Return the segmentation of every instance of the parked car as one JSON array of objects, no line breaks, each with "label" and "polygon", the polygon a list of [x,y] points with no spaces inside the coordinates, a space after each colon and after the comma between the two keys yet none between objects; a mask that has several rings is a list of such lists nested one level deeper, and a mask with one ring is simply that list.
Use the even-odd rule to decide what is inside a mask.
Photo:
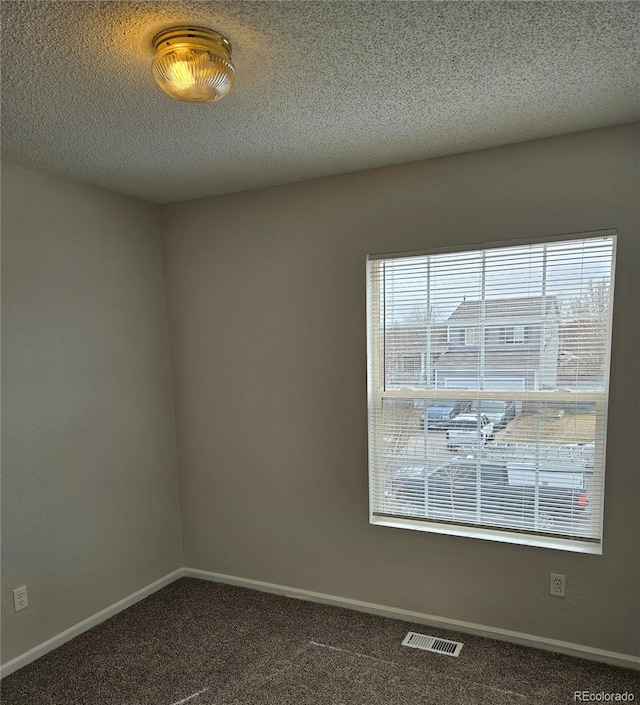
[{"label": "parked car", "polygon": [[486,414],[461,414],[451,421],[446,432],[446,444],[448,450],[454,450],[458,448],[474,448],[479,445],[482,445],[494,438],[494,426]]},{"label": "parked car", "polygon": [[422,418],[422,426],[424,429],[425,421],[428,429],[443,429],[447,428],[451,420],[461,414],[469,410],[471,402],[464,400],[429,400]]},{"label": "parked car", "polygon": [[[534,528],[549,529],[562,523],[571,523],[579,531],[580,521],[588,518],[588,497],[584,472],[547,470],[537,472],[537,518],[536,513],[536,473],[534,467],[512,466],[506,463],[483,462],[470,458],[455,458],[428,474],[424,467],[416,466],[401,468],[394,473],[388,493],[391,511],[409,516],[419,516],[439,520],[457,521],[511,526],[515,528]],[[478,502],[478,486],[480,486],[480,496]]]},{"label": "parked car", "polygon": [[493,422],[495,431],[504,429],[507,425],[516,415],[516,405],[514,401],[486,400],[472,402],[471,411],[477,413],[479,407],[481,414],[485,415]]}]

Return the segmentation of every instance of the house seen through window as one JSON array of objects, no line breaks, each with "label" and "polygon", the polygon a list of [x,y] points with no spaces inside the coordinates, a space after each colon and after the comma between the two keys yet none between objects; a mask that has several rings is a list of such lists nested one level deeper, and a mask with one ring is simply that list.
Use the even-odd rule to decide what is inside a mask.
[{"label": "house seen through window", "polygon": [[588,552],[601,551],[606,425],[615,249],[615,232],[610,231],[508,246],[489,246],[463,251],[368,257],[368,325],[370,520],[376,524]]}]

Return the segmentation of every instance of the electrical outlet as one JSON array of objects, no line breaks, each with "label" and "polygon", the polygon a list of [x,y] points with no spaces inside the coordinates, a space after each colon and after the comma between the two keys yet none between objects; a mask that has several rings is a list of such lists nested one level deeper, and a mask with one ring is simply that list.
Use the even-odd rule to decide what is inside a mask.
[{"label": "electrical outlet", "polygon": [[565,597],[565,592],[566,576],[564,575],[550,573],[550,582],[549,593],[554,596],[561,597]]},{"label": "electrical outlet", "polygon": [[14,602],[14,612],[20,611],[28,607],[27,586],[23,586],[13,590]]}]

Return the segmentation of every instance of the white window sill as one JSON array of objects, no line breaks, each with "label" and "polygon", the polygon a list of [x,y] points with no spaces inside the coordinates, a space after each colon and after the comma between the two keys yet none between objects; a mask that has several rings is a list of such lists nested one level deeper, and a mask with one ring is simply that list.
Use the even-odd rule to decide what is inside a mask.
[{"label": "white window sill", "polygon": [[552,536],[536,535],[470,526],[466,527],[461,525],[441,523],[433,523],[408,519],[372,515],[369,522],[374,525],[450,535],[507,543],[598,555],[602,555],[602,544]]}]

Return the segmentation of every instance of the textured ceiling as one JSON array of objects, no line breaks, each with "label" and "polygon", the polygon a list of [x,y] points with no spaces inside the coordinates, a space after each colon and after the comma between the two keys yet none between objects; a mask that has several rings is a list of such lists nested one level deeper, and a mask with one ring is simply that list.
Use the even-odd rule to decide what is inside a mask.
[{"label": "textured ceiling", "polygon": [[[640,4],[633,2],[326,2],[317,0],[285,2],[62,2],[2,0],[2,158],[57,173],[155,202],[168,202],[389,165],[640,119]],[[157,87],[150,73],[152,36],[161,29],[179,23],[196,23],[222,31],[232,43],[237,76],[234,90],[221,101],[203,106],[172,101]]]}]

